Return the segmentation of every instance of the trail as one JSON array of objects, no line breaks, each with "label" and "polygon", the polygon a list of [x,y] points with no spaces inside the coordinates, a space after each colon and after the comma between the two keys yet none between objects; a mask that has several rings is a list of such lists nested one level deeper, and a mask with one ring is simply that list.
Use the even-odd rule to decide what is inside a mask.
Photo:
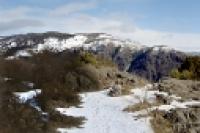
[{"label": "trail", "polygon": [[145,118],[137,119],[132,116],[134,115],[123,111],[124,108],[135,103],[137,103],[140,101],[132,94],[127,96],[115,97],[110,97],[106,95],[107,91],[101,91],[99,92],[93,92],[82,94],[81,95],[83,103],[81,108],[74,108],[76,107],[65,109],[67,108],[58,108],[57,110],[61,112],[63,114],[71,116],[83,116],[87,119],[83,125],[82,124],[82,128],[74,128],[68,129],[60,128],[57,130],[63,133],[134,133],[151,133],[153,132],[150,125],[149,120],[149,118]]}]

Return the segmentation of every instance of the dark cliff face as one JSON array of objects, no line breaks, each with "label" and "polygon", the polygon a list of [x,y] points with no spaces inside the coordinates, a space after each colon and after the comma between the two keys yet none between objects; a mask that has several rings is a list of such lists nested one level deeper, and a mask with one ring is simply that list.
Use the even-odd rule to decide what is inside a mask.
[{"label": "dark cliff face", "polygon": [[186,56],[185,55],[185,54],[174,50],[166,51],[164,50],[154,51],[151,49],[146,49],[148,50],[143,50],[139,52],[138,53],[132,61],[130,66],[128,70],[128,72],[136,74],[148,79],[148,80],[153,81],[157,81],[163,77],[168,76],[169,76],[170,73],[172,69],[177,68],[182,64]]},{"label": "dark cliff face", "polygon": [[133,56],[136,51],[131,50],[128,48],[114,47],[113,45],[109,45],[107,46],[102,48],[101,51],[91,51],[94,52],[99,55],[103,56],[105,58],[109,58],[114,62],[116,63],[114,64],[118,64],[117,65],[119,69],[119,70],[123,71],[127,71],[133,58]]},{"label": "dark cliff face", "polygon": [[182,64],[185,59],[186,55],[184,53],[173,50],[162,50],[154,51],[153,48],[145,48],[141,50],[137,51],[134,51],[127,48],[113,47],[104,47],[100,53],[100,51],[96,51],[97,54],[100,54],[107,58],[111,58],[118,66],[118,68],[122,71],[128,71],[129,73],[136,74],[151,81],[155,82],[164,77],[169,76],[170,73],[172,69],[177,68]]}]

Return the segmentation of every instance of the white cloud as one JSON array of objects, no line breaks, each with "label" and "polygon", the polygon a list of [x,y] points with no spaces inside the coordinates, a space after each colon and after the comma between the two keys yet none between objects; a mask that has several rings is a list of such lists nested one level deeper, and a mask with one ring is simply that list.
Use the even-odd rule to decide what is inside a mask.
[{"label": "white cloud", "polygon": [[0,34],[8,34],[28,32],[42,32],[50,30],[65,32],[73,33],[80,32],[102,32],[109,33],[122,38],[128,38],[133,40],[138,41],[146,45],[165,45],[182,50],[189,51],[200,51],[200,34],[182,33],[175,33],[165,32],[153,30],[143,29],[139,27],[130,20],[127,16],[123,16],[120,14],[117,15],[117,13],[106,14],[106,16],[95,16],[88,14],[82,12],[82,11],[89,10],[95,7],[96,2],[89,2],[87,3],[72,3],[68,5],[64,5],[51,10],[49,9],[37,9],[29,7],[20,7],[10,10],[4,10],[0,12]]},{"label": "white cloud", "polygon": [[96,3],[94,2],[83,2],[85,3],[81,2],[76,2],[72,3],[58,7],[59,8],[56,8],[49,12],[50,15],[55,16],[66,16],[71,14],[74,13],[90,9],[95,7]]},{"label": "white cloud", "polygon": [[12,20],[17,19],[25,18],[27,13],[31,10],[33,9],[26,7],[16,7],[18,8],[4,10],[0,10],[0,19],[1,17],[0,21],[8,21]]},{"label": "white cloud", "polygon": [[156,45],[167,45],[174,48],[185,51],[200,51],[200,34],[184,33],[175,33],[165,32],[149,30],[141,29],[137,29],[133,34],[133,38],[139,40],[143,43],[151,46]]},{"label": "white cloud", "polygon": [[28,19],[17,19],[19,20],[15,20],[6,22],[0,22],[0,32],[6,31],[15,30],[23,28],[32,27],[40,27],[44,25],[41,21],[34,20]]}]

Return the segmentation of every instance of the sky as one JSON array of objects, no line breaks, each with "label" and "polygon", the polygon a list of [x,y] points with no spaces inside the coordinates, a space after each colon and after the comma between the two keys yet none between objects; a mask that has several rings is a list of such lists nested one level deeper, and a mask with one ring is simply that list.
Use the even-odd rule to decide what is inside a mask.
[{"label": "sky", "polygon": [[33,32],[37,32],[56,31],[70,33],[89,33],[98,32],[111,34],[114,36],[125,39],[129,39],[140,42],[141,44],[150,46],[157,45],[166,45],[184,51],[200,51],[200,0],[0,0],[0,36]]}]

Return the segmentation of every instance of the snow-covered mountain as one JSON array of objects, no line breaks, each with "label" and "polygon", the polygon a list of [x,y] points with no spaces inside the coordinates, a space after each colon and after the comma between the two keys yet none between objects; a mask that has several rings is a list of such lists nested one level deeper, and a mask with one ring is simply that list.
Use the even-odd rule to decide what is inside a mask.
[{"label": "snow-covered mountain", "polygon": [[156,46],[150,47],[143,45],[138,42],[133,41],[129,40],[125,40],[114,37],[111,35],[103,33],[88,33],[70,34],[54,32],[48,32],[46,33],[33,33],[3,37],[0,40],[0,55],[4,56],[5,58],[10,59],[22,57],[31,57],[35,53],[39,53],[45,50],[48,50],[54,52],[62,52],[66,50],[86,50],[113,60],[118,66],[120,70],[124,71],[128,71],[139,75],[149,79],[156,80],[160,79],[162,77],[167,75],[171,69],[180,65],[184,58],[184,54],[166,46]]},{"label": "snow-covered mountain", "polygon": [[61,52],[67,49],[73,49],[82,48],[86,50],[101,51],[103,48],[108,47],[115,47],[128,48],[134,50],[138,50],[144,47],[137,42],[135,42],[128,40],[124,40],[118,39],[110,35],[103,33],[95,33],[87,34],[81,33],[83,34],[66,34],[54,32],[47,32],[49,33],[33,34],[19,35],[11,36],[0,39],[0,49],[1,53],[7,53],[9,56],[9,53],[13,56],[12,54],[16,55],[17,57],[20,56],[24,56],[28,55],[29,56],[31,52],[37,53],[46,50],[50,50],[54,52]]}]

